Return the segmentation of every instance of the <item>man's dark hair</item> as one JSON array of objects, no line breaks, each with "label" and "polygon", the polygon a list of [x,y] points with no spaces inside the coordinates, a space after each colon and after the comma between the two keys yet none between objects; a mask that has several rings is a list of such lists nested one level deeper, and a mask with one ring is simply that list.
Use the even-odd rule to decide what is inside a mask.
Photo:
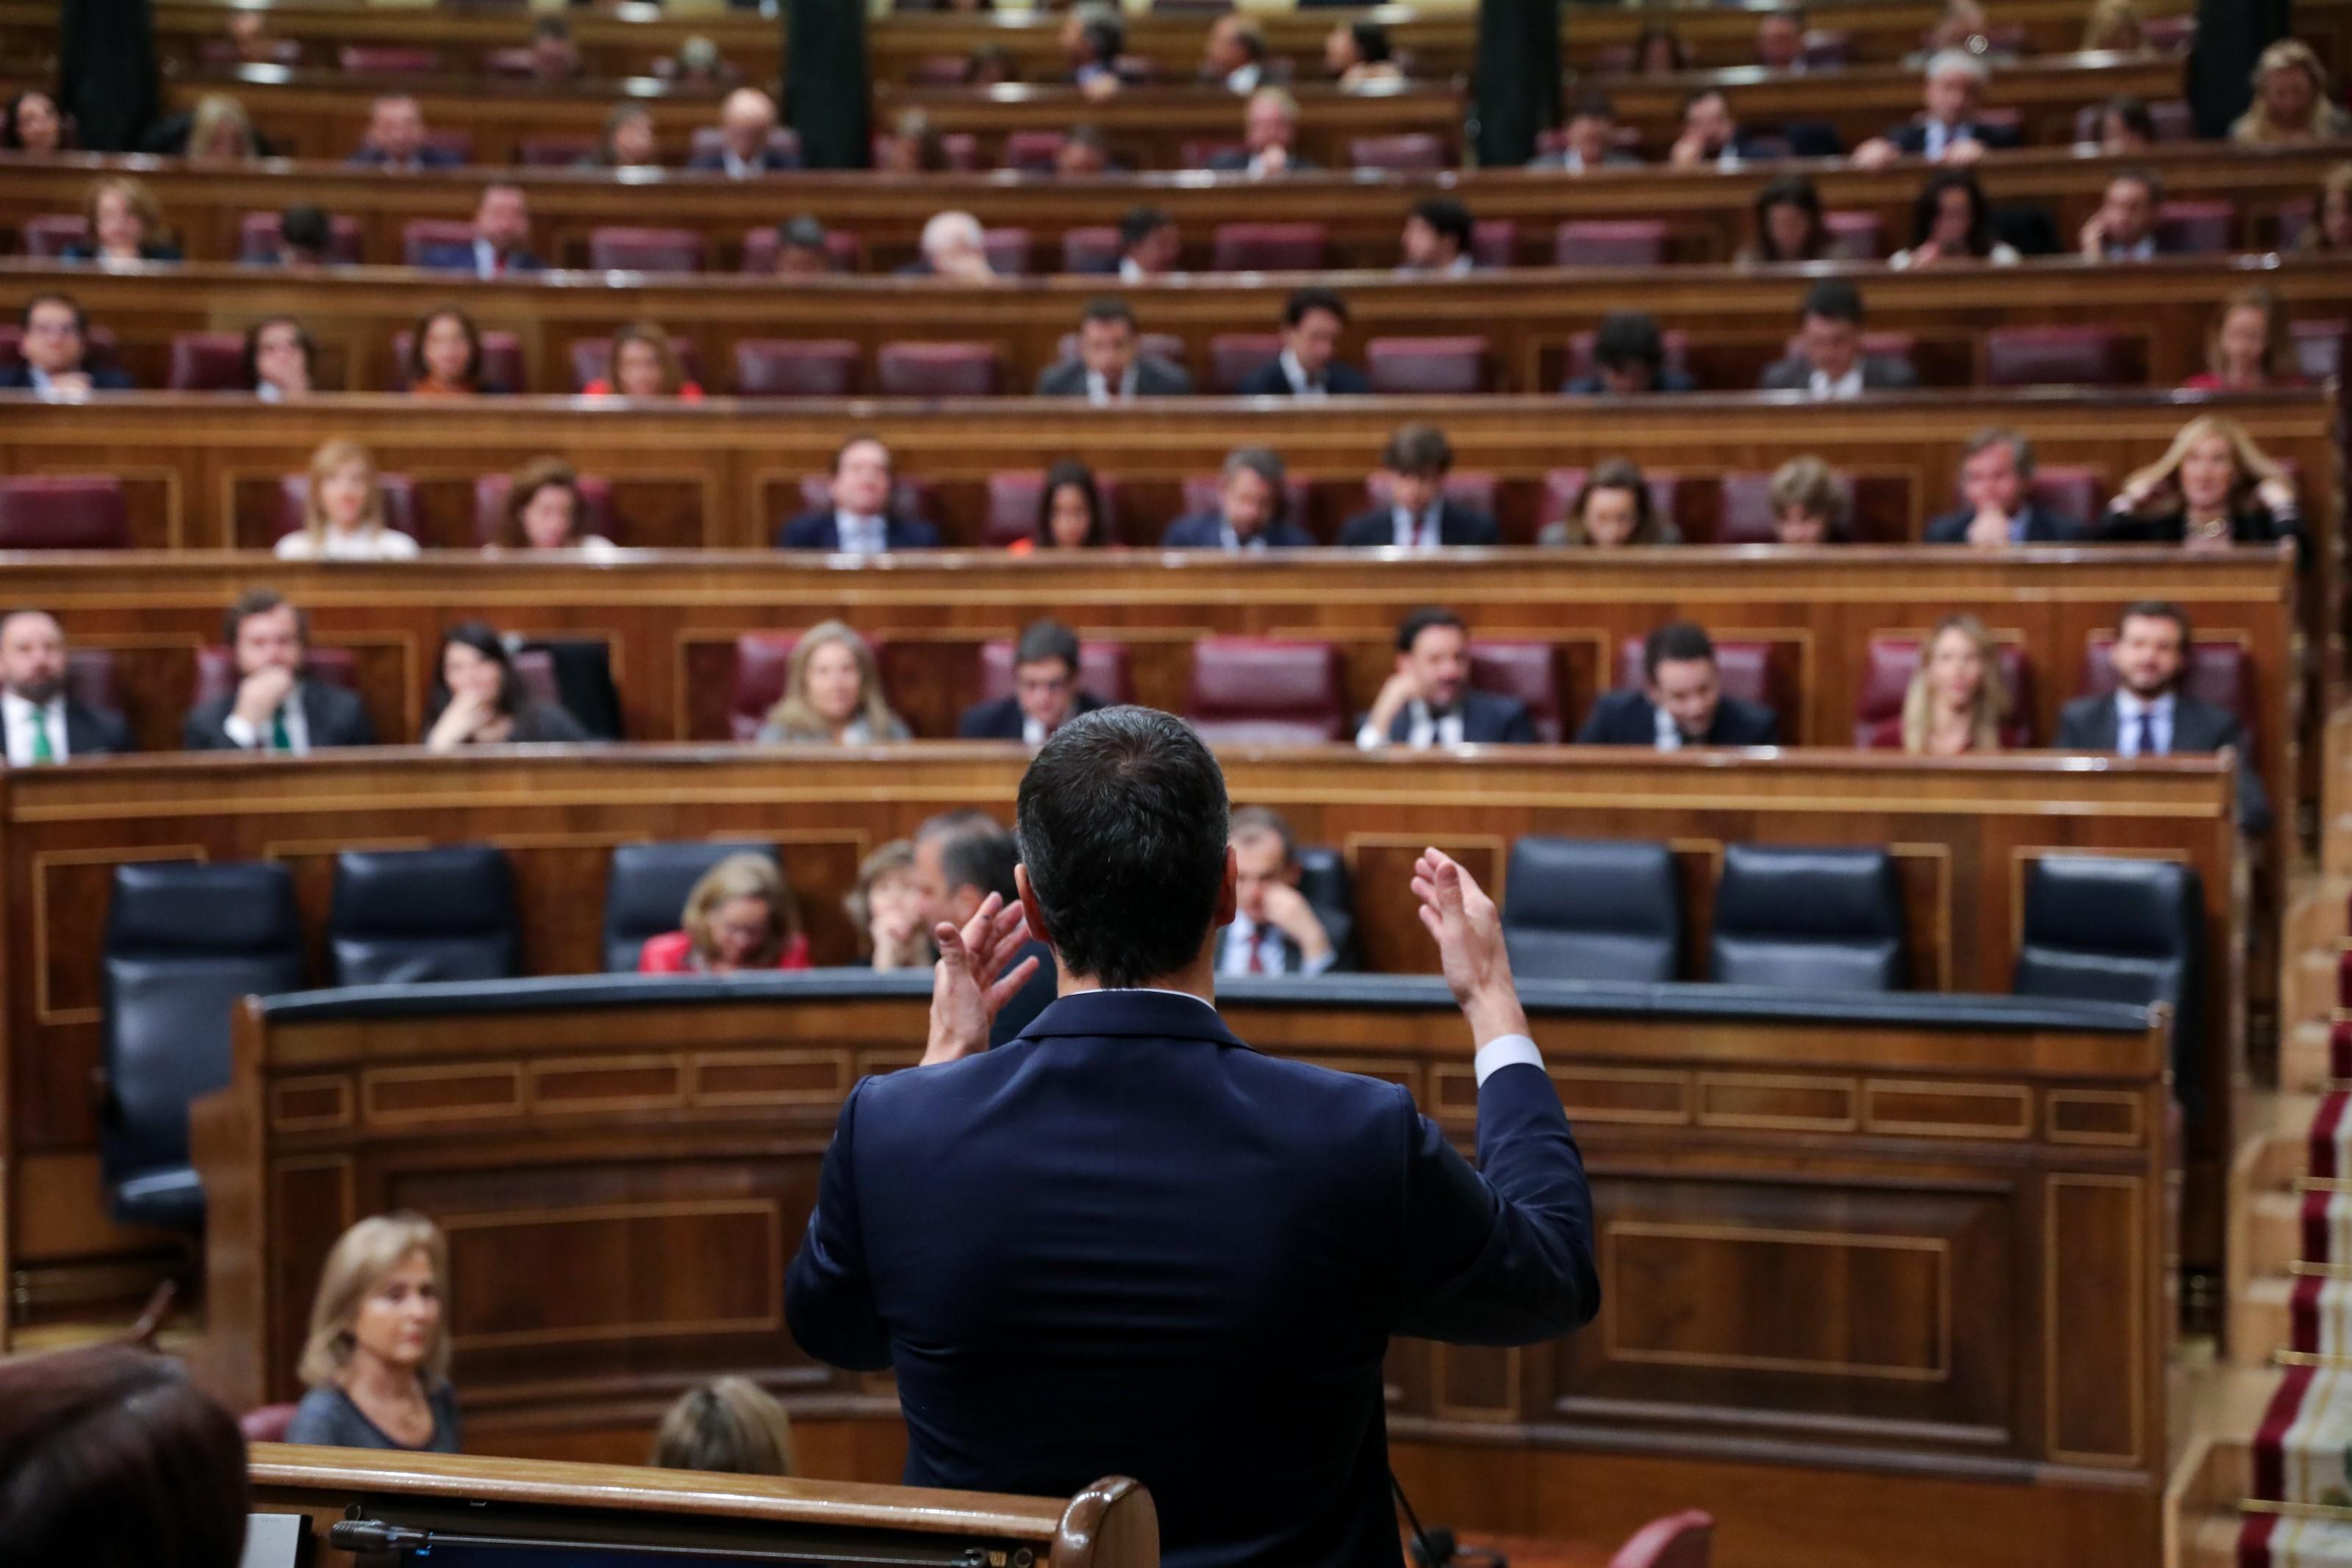
[{"label": "man's dark hair", "polygon": [[1125,51],[1125,32],[1123,23],[1116,15],[1099,14],[1090,17],[1082,24],[1081,29],[1097,63],[1109,68]]},{"label": "man's dark hair", "polygon": [[1421,635],[1434,628],[1451,628],[1462,632],[1466,639],[1469,633],[1467,624],[1458,613],[1443,607],[1427,607],[1412,612],[1400,622],[1395,640],[1396,652],[1409,654]]},{"label": "man's dark hair", "polygon": [[1695,623],[1687,622],[1673,622],[1656,628],[1646,638],[1643,646],[1643,671],[1645,681],[1654,684],[1660,665],[1664,662],[1703,660],[1712,664],[1716,659],[1715,646],[1706,631]]},{"label": "man's dark hair", "polygon": [[1861,295],[1852,283],[1841,278],[1829,278],[1817,283],[1806,295],[1801,308],[1801,317],[1814,317],[1860,325],[1864,319],[1864,308]]},{"label": "man's dark hair", "polygon": [[1283,520],[1287,510],[1286,471],[1280,455],[1269,448],[1251,446],[1237,448],[1229,453],[1221,471],[1220,490],[1243,471],[1254,473],[1271,487],[1274,497],[1271,522]]},{"label": "man's dark hair", "polygon": [[2147,191],[2151,204],[2161,204],[2164,199],[2164,187],[2161,179],[2152,168],[2142,165],[2126,168],[2117,172],[2109,182],[2110,185],[2122,180],[2138,183]]},{"label": "man's dark hair", "polygon": [[1298,289],[1292,293],[1286,302],[1282,319],[1285,327],[1294,329],[1299,326],[1309,313],[1318,310],[1330,312],[1344,326],[1350,320],[1349,312],[1344,298],[1335,291],[1325,287],[1312,287]]},{"label": "man's dark hair", "polygon": [[1664,350],[1661,331],[1652,316],[1643,311],[1617,311],[1605,317],[1595,332],[1593,354],[1597,364],[1619,371],[1638,364],[1649,368],[1654,384],[1663,376]]},{"label": "man's dark hair", "polygon": [[1229,800],[1219,764],[1189,725],[1156,710],[1129,705],[1080,716],[1057,730],[1032,761],[1018,788],[1016,821],[1021,858],[1049,940],[1068,969],[1108,988],[1131,988],[1173,974],[1196,959],[1210,931],[1222,891],[1229,833]]},{"label": "man's dark hair", "polygon": [[1474,225],[1471,211],[1461,202],[1452,197],[1440,196],[1427,198],[1416,203],[1411,210],[1411,216],[1421,220],[1442,236],[1452,239],[1460,252],[1468,253],[1473,244]]},{"label": "man's dark hair", "polygon": [[1034,622],[1024,630],[1014,650],[1014,665],[1018,666],[1051,660],[1062,661],[1074,677],[1079,672],[1081,658],[1081,644],[1076,633],[1057,621],[1046,619]]},{"label": "man's dark hair", "polygon": [[320,207],[310,204],[297,204],[285,208],[280,218],[281,250],[294,250],[325,256],[331,251],[333,238],[331,220]]},{"label": "man's dark hair", "polygon": [[1166,214],[1158,208],[1147,205],[1139,205],[1129,209],[1122,218],[1119,227],[1119,244],[1122,251],[1129,250],[1172,222]]},{"label": "man's dark hair", "polygon": [[2117,636],[2121,635],[2125,623],[2134,618],[2168,620],[2178,627],[2183,653],[2187,653],[2192,639],[2192,626],[2188,613],[2179,604],[2168,601],[2145,600],[2127,604],[2118,615],[2116,625]]},{"label": "man's dark hair", "polygon": [[2102,115],[2114,115],[2130,131],[2150,143],[2156,140],[2156,131],[2151,111],[2145,100],[2134,96],[2123,95],[2110,99],[2102,107]]},{"label": "man's dark hair", "polygon": [[942,872],[950,890],[969,886],[978,890],[982,898],[993,892],[1009,903],[1018,896],[1013,871],[1020,858],[1013,835],[987,813],[973,808],[937,815],[919,825],[915,836],[916,844],[937,841]]},{"label": "man's dark hair", "polygon": [[[251,589],[239,595],[224,614],[222,641],[233,650],[244,620],[290,606],[290,601],[277,591],[263,587]],[[310,643],[310,626],[306,612],[294,605],[299,640],[307,650]]]},{"label": "man's dark hair", "polygon": [[1262,805],[1234,809],[1231,813],[1229,838],[1234,841],[1255,837],[1273,837],[1281,843],[1284,866],[1288,867],[1297,863],[1297,841],[1295,830],[1278,811]]},{"label": "man's dark hair", "polygon": [[1433,424],[1417,423],[1402,425],[1392,434],[1382,454],[1382,467],[1394,474],[1424,476],[1446,474],[1453,465],[1454,453],[1442,429]]},{"label": "man's dark hair", "polygon": [[1081,312],[1081,325],[1087,323],[1123,323],[1131,330],[1139,330],[1138,320],[1132,308],[1124,299],[1115,297],[1099,297],[1087,302]]},{"label": "man's dark hair", "polygon": [[1372,64],[1387,63],[1392,59],[1393,48],[1389,31],[1381,23],[1368,19],[1359,19],[1349,24],[1349,32],[1356,51],[1364,63]]},{"label": "man's dark hair", "polygon": [[828,235],[821,221],[813,215],[803,214],[783,220],[777,225],[776,235],[780,247],[828,249]]},{"label": "man's dark hair", "polygon": [[20,326],[29,332],[33,312],[44,304],[61,304],[72,312],[76,333],[87,337],[87,312],[75,298],[61,291],[47,290],[35,293],[27,298],[20,313]]}]

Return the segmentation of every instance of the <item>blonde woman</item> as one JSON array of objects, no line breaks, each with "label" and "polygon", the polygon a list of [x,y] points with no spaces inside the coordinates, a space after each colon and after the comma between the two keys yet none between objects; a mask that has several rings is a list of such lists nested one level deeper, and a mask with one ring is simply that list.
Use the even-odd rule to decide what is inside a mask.
[{"label": "blonde woman", "polygon": [[2189,390],[2253,390],[2305,385],[2290,337],[2284,309],[2275,295],[2264,287],[2253,287],[2235,290],[2225,298],[2207,334],[2207,370],[2183,383]]},{"label": "blonde woman", "polygon": [[449,1347],[445,1318],[447,1260],[445,1238],[431,1221],[412,1212],[362,1219],[337,1240],[323,1268],[298,1375],[309,1387],[286,1434],[288,1443],[454,1453],[460,1450],[457,1401],[447,1377]]},{"label": "blonde woman", "polygon": [[258,142],[247,113],[236,98],[216,93],[201,97],[193,114],[183,155],[194,162],[232,162],[250,161],[258,155]]},{"label": "blonde woman", "polygon": [[2230,141],[2243,147],[2302,143],[2352,135],[2352,115],[2332,101],[2326,70],[2316,53],[2302,40],[2288,38],[2271,44],[2259,57],[2252,78],[2253,102],[2231,128]]},{"label": "blonde woman", "polygon": [[680,1396],[664,1416],[656,1436],[651,1462],[656,1468],[719,1473],[790,1477],[794,1468],[789,1416],[779,1402],[750,1379],[733,1375],[718,1378]]},{"label": "blonde woman", "polygon": [[908,740],[911,734],[888,706],[872,647],[845,622],[830,620],[806,632],[797,643],[788,667],[784,695],[767,715],[756,738],[764,743],[856,746]]},{"label": "blonde woman", "polygon": [[304,507],[304,528],[277,540],[276,553],[280,559],[359,561],[414,559],[419,552],[415,539],[385,525],[383,490],[374,460],[366,447],[350,439],[332,439],[320,445],[311,460]]},{"label": "blonde woman", "polygon": [[2307,252],[2352,253],[2352,161],[2334,166],[2323,179],[2315,198],[2313,217],[2299,238],[2299,248]]},{"label": "blonde woman", "polygon": [[2137,51],[2147,47],[2145,22],[2137,0],[2096,0],[2086,20],[2081,48],[2084,51]]},{"label": "blonde woman", "polygon": [[2236,421],[2220,415],[2203,415],[2185,425],[2162,458],[2128,476],[2095,534],[2102,541],[2180,544],[2193,549],[2294,540],[2299,563],[2307,549],[2293,484]]},{"label": "blonde woman", "polygon": [[937,956],[921,918],[921,900],[916,879],[914,845],[908,840],[888,841],[868,854],[859,866],[855,889],[845,900],[845,911],[867,949],[872,968],[878,971],[929,967]]},{"label": "blonde woman", "polygon": [[1772,476],[1769,490],[1776,542],[1786,547],[1811,547],[1846,541],[1852,497],[1845,482],[1824,460],[1811,455],[1802,455],[1786,461]]},{"label": "blonde woman", "polygon": [[1902,710],[1903,749],[1913,755],[1949,756],[2001,749],[2001,732],[2011,701],[1997,661],[1997,647],[1984,625],[1973,615],[1954,614],[1938,622],[1923,647],[1920,661],[1907,688]]},{"label": "blonde woman", "polygon": [[138,180],[120,176],[101,179],[92,185],[84,213],[89,228],[89,241],[67,247],[61,258],[68,261],[138,262],[174,262],[184,259],[180,248],[163,237],[161,207],[150,190]]},{"label": "blonde woman", "polygon": [[681,930],[649,938],[641,947],[638,972],[724,974],[740,971],[809,968],[808,943],[801,928],[796,902],[775,861],[766,854],[744,852],[723,859],[696,883],[682,911]]}]

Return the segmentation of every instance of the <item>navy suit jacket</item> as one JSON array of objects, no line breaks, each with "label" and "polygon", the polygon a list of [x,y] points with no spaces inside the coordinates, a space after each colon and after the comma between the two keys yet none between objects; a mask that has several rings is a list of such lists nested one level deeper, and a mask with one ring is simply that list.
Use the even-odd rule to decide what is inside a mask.
[{"label": "navy suit jacket", "polygon": [[[763,150],[760,162],[765,172],[783,172],[799,170],[803,165],[801,160],[796,154],[771,144]],[[723,149],[712,149],[691,155],[686,166],[690,172],[723,172],[727,166]]]},{"label": "navy suit jacket", "polygon": [[[90,377],[92,390],[100,391],[133,390],[134,384],[126,371],[113,365],[92,366],[86,363],[83,368]],[[31,390],[34,385],[30,365],[20,361],[0,371],[0,390]]]},{"label": "navy suit jacket", "polygon": [[[2260,776],[2251,765],[2250,750],[2238,717],[2227,709],[2177,691],[2175,698],[2170,755],[2210,754],[2233,747],[2238,757],[2236,789],[2239,824],[2243,834],[2258,838],[2268,834],[2273,812]],[[2120,715],[2113,693],[2074,700],[2063,706],[2053,745],[2056,749],[2113,752],[2119,748]]]},{"label": "navy suit jacket", "polygon": [[[795,517],[780,528],[776,540],[777,549],[834,551],[841,548],[835,509],[829,508]],[[886,545],[891,551],[939,548],[940,538],[935,526],[924,520],[890,516],[886,517]]]},{"label": "navy suit jacket", "polygon": [[[1213,510],[1192,514],[1174,520],[1164,533],[1160,543],[1162,548],[1222,549],[1223,514]],[[1316,548],[1319,542],[1303,528],[1286,519],[1277,519],[1261,530],[1269,549],[1295,549]]]},{"label": "navy suit jacket", "polygon": [[[465,161],[456,153],[445,148],[428,143],[420,147],[415,156],[416,166],[422,169],[452,169],[463,166]],[[363,146],[347,161],[351,165],[364,167],[385,167],[389,162],[381,151],[372,146]]]},{"label": "navy suit jacket", "polygon": [[137,750],[137,743],[123,716],[109,709],[92,707],[68,696],[64,706],[68,758],[131,752]]},{"label": "navy suit jacket", "polygon": [[[2024,544],[2063,543],[2084,541],[2090,536],[2084,521],[2064,514],[2049,511],[2029,503],[2025,510]],[[1975,517],[1974,509],[1964,507],[1933,519],[1926,528],[1924,542],[1938,544],[1967,543],[1968,531]]]},{"label": "navy suit jacket", "polygon": [[[1023,739],[1025,721],[1016,696],[1009,695],[1001,698],[977,704],[967,709],[961,718],[958,734],[961,738]],[[1071,716],[1097,710],[1104,705],[1091,694],[1082,690],[1076,694]]]},{"label": "navy suit jacket", "polygon": [[952,1063],[861,1080],[843,1105],[805,1238],[786,1280],[786,1316],[798,1344],[819,1360],[858,1370],[893,1368],[908,1431],[908,1484],[1065,1496],[1108,1474],[1136,1477],[1154,1496],[1168,1568],[1350,1568],[1400,1561],[1385,1441],[1382,1359],[1392,1333],[1490,1345],[1549,1341],[1591,1320],[1598,1305],[1590,1194],[1574,1139],[1549,1075],[1528,1063],[1499,1067],[1480,1088],[1475,1171],[1397,1085],[1255,1053],[1195,998],[1146,991],[1096,991],[1061,998],[1012,1043]]},{"label": "navy suit jacket", "polygon": [[[1496,547],[1501,543],[1498,523],[1486,512],[1449,500],[1440,501],[1439,534],[1441,546]],[[1344,524],[1338,543],[1344,548],[1391,547],[1395,544],[1393,507],[1382,507],[1359,515]]]},{"label": "navy suit jacket", "polygon": [[[302,680],[299,688],[310,747],[314,751],[326,748],[377,744],[373,725],[360,698],[352,692],[315,678]],[[184,717],[182,747],[188,750],[240,750],[226,730],[226,722],[234,713],[236,694],[233,690],[197,706]]]},{"label": "navy suit jacket", "polygon": [[[1467,688],[1461,693],[1465,744],[1534,744],[1537,740],[1532,716],[1523,701],[1505,695]],[[1390,727],[1389,737],[1393,744],[1405,744],[1411,736],[1411,712],[1401,710]],[[1370,716],[1369,713],[1358,716],[1350,733],[1360,731]]]},{"label": "navy suit jacket", "polygon": [[[433,244],[420,248],[416,265],[425,269],[476,273],[477,262],[473,241]],[[510,274],[545,271],[545,263],[532,253],[518,250],[509,254],[505,261],[505,272]]]},{"label": "navy suit jacket", "polygon": [[[1964,128],[1967,139],[1977,141],[1987,150],[2014,150],[2021,145],[2020,133],[2016,128],[2005,125],[1973,122]],[[1916,156],[1925,153],[1927,135],[1927,124],[1923,120],[1916,120],[1888,130],[1885,137],[1904,154]]]},{"label": "navy suit jacket", "polygon": [[[1577,744],[1620,745],[1654,747],[1656,740],[1656,710],[1641,690],[1614,691],[1601,696],[1574,737]],[[1780,745],[1779,716],[1773,710],[1726,694],[1719,698],[1716,716],[1705,738],[1689,744],[1715,747],[1763,747]]]},{"label": "navy suit jacket", "polygon": [[[1296,396],[1283,371],[1278,357],[1265,362],[1242,380],[1235,388],[1235,395],[1255,396]],[[1370,392],[1370,384],[1364,373],[1343,362],[1335,360],[1327,366],[1326,380],[1328,392],[1332,395],[1365,395]]]}]

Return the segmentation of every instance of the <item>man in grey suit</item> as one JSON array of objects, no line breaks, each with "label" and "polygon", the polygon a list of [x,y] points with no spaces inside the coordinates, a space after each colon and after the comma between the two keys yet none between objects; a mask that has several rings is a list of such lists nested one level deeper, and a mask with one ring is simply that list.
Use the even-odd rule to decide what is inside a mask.
[{"label": "man in grey suit", "polygon": [[2077,699],[2063,708],[2054,745],[2059,749],[2116,753],[2126,757],[2217,753],[2228,747],[2237,754],[2237,810],[2242,832],[2257,840],[2268,832],[2272,810],[2259,776],[2251,766],[2243,729],[2237,716],[2223,707],[2200,700],[2182,688],[2192,628],[2185,610],[2168,601],[2147,601],[2129,604],[2121,613],[2109,657],[2120,683],[2114,693]]},{"label": "man in grey suit", "polygon": [[1865,354],[1862,350],[1864,308],[1859,292],[1846,280],[1832,278],[1818,283],[1804,299],[1795,352],[1768,367],[1759,383],[1763,390],[1804,392],[1815,401],[1851,401],[1869,392],[1913,390],[1919,382],[1910,364],[1892,356]]},{"label": "man in grey suit", "polygon": [[1052,366],[1040,374],[1036,386],[1037,396],[1085,397],[1090,403],[1104,404],[1140,396],[1188,395],[1193,389],[1188,372],[1167,359],[1141,352],[1139,323],[1129,306],[1117,298],[1102,298],[1087,304],[1077,331],[1078,358]]}]

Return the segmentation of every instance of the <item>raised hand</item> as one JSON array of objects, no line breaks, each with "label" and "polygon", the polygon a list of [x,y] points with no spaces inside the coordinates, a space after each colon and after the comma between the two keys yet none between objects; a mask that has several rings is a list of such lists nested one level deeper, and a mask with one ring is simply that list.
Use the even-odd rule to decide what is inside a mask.
[{"label": "raised hand", "polygon": [[1005,905],[1000,894],[991,894],[962,928],[943,921],[933,929],[940,956],[935,967],[929,1040],[921,1066],[950,1061],[986,1051],[991,1023],[998,1012],[1036,971],[1039,960],[1032,956],[1006,972],[1003,965],[1030,939],[1021,905]]},{"label": "raised hand", "polygon": [[1500,1036],[1527,1033],[1526,1017],[1517,996],[1496,907],[1466,870],[1433,846],[1417,859],[1411,885],[1420,901],[1419,917],[1438,945],[1444,978],[1472,1027],[1475,1042],[1481,1046]]}]

